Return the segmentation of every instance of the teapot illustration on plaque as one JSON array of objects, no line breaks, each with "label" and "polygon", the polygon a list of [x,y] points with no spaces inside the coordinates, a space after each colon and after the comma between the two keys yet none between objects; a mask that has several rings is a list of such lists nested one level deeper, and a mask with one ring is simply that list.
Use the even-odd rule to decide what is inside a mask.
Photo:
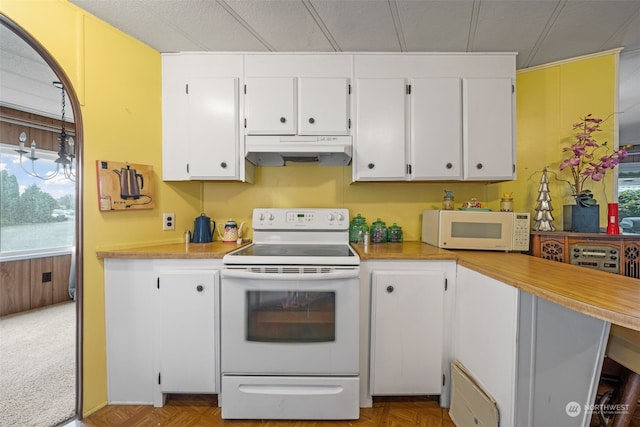
[{"label": "teapot illustration on plaque", "polygon": [[239,225],[233,219],[229,219],[224,225],[224,233],[218,228],[218,234],[220,238],[223,242],[231,242],[236,243],[239,238],[241,238],[243,230],[244,222]]},{"label": "teapot illustration on plaque", "polygon": [[118,176],[120,185],[120,197],[125,200],[130,199],[138,199],[142,196],[140,191],[144,186],[144,180],[143,175],[137,172],[136,169],[131,169],[127,163],[126,167],[119,170],[112,170]]}]

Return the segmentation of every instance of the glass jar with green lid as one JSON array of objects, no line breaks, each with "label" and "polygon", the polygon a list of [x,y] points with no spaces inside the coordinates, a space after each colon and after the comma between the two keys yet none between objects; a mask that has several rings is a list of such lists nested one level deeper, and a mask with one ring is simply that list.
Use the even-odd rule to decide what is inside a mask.
[{"label": "glass jar with green lid", "polygon": [[402,242],[403,240],[403,233],[402,228],[395,223],[393,223],[393,225],[388,228],[388,242]]},{"label": "glass jar with green lid", "polygon": [[383,243],[387,242],[387,228],[385,223],[379,217],[371,226],[370,232],[371,238],[371,243]]},{"label": "glass jar with green lid", "polygon": [[363,236],[369,229],[369,228],[366,222],[366,218],[362,217],[359,212],[352,220],[350,224],[349,231],[349,241],[353,243],[358,243],[362,240]]}]

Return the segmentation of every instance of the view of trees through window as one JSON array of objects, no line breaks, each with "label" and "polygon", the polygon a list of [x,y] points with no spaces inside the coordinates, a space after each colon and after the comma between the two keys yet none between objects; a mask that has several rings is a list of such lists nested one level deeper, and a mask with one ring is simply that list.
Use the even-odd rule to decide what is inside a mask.
[{"label": "view of trees through window", "polygon": [[620,225],[622,226],[625,233],[636,233],[640,234],[640,146],[635,145],[627,150],[629,154],[620,164],[618,183],[618,201]]},{"label": "view of trees through window", "polygon": [[[54,248],[68,248],[74,246],[75,226],[75,183],[64,178],[63,173],[50,180],[43,180],[29,176],[20,165],[19,155],[15,151],[16,147],[2,146],[0,152],[0,253],[4,255],[18,251],[41,251]],[[55,153],[39,152],[35,167],[38,173],[43,174],[56,169]],[[31,161],[27,159],[23,162],[26,170],[31,170]]]}]

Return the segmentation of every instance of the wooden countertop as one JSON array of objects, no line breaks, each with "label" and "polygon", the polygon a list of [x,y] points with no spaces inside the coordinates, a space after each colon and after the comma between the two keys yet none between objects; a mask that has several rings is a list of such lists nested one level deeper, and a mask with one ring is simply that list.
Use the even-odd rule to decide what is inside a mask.
[{"label": "wooden countertop", "polygon": [[410,241],[412,242],[394,243],[370,244],[366,247],[361,244],[353,244],[351,245],[362,260],[456,260],[457,256],[453,252],[416,241]]},{"label": "wooden countertop", "polygon": [[100,259],[109,258],[132,259],[220,259],[226,254],[241,247],[249,244],[249,242],[240,244],[233,243],[213,242],[211,243],[191,243],[187,245],[183,243],[155,245],[142,247],[113,250],[98,251],[96,256]]},{"label": "wooden countertop", "polygon": [[[362,260],[457,260],[458,264],[537,296],[571,309],[621,326],[640,331],[640,280],[522,254],[487,251],[444,250],[421,242],[405,242],[399,243],[369,244],[366,248],[362,245],[352,245]],[[231,243],[214,242],[205,244],[169,244],[127,249],[96,252],[99,258],[151,259],[220,259],[227,253],[249,243],[239,245]]]}]

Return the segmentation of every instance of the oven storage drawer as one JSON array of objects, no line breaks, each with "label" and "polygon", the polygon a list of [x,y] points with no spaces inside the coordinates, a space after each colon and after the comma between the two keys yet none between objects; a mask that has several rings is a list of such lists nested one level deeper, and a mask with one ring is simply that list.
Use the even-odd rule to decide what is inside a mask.
[{"label": "oven storage drawer", "polygon": [[311,376],[297,377],[264,376],[245,376],[223,375],[222,382],[222,419],[327,419],[334,420],[359,418],[359,377],[315,377]]}]

